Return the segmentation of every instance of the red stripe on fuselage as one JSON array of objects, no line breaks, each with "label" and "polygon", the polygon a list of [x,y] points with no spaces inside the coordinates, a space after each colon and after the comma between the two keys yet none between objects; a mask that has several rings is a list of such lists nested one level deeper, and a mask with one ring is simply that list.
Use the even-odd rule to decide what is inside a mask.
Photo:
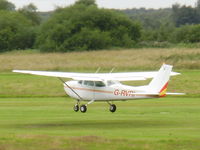
[{"label": "red stripe on fuselage", "polygon": [[[71,87],[72,89],[81,90],[92,92],[105,93],[113,94],[112,93],[114,92],[110,91],[98,90],[85,88]],[[64,86],[67,88],[69,87]]]}]

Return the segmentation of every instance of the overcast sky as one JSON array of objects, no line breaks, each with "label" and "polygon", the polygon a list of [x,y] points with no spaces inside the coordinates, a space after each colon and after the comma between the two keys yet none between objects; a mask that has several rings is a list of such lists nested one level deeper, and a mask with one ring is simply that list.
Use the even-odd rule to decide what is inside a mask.
[{"label": "overcast sky", "polygon": [[[149,8],[161,8],[170,7],[173,5],[171,4],[178,3],[184,5],[189,5],[194,6],[197,0],[96,0],[97,3],[99,7],[110,8],[124,9],[127,8],[138,8],[142,7]],[[57,6],[67,6],[72,4],[77,0],[8,0],[13,3],[19,8],[30,3],[32,3],[36,5],[38,7],[39,11],[47,11],[52,10]]]}]

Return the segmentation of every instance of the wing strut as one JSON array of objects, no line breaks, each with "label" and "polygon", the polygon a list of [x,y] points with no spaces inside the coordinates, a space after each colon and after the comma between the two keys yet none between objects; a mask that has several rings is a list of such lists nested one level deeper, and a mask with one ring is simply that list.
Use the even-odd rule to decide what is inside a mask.
[{"label": "wing strut", "polygon": [[77,92],[76,92],[67,84],[66,83],[62,78],[57,78],[62,82],[74,93],[79,97],[79,99],[83,101],[83,99],[79,96]]}]

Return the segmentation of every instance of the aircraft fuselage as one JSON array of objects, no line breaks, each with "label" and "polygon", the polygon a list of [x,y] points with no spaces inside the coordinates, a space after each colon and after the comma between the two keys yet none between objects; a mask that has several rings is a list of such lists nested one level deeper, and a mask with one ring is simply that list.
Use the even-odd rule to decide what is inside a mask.
[{"label": "aircraft fuselage", "polygon": [[[154,98],[159,96],[154,96],[146,94],[144,90],[140,90],[145,88],[145,86],[137,87],[130,86],[124,85],[118,82],[116,83],[111,83],[109,86],[109,82],[104,83],[103,81],[101,85],[96,85],[97,82],[93,81],[69,81],[65,83],[71,88],[67,87],[64,83],[64,89],[67,94],[71,97],[75,99],[81,99],[76,95],[78,94],[83,100],[89,101],[93,100],[96,101],[100,101],[119,100],[140,99],[149,98]],[[77,94],[75,94],[72,90],[73,89]],[[135,94],[137,93],[142,93],[138,95]],[[98,83],[100,83],[99,80]]]}]

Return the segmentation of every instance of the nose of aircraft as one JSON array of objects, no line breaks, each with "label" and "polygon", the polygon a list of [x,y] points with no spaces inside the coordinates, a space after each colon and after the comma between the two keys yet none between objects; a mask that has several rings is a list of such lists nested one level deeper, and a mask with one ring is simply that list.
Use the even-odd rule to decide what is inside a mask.
[{"label": "nose of aircraft", "polygon": [[73,85],[74,87],[73,81],[68,81],[64,83],[63,82],[65,92],[69,95],[71,96],[72,95],[72,91]]},{"label": "nose of aircraft", "polygon": [[68,87],[73,87],[75,83],[73,82],[75,81],[68,81],[64,83],[64,86],[66,87],[70,86]]},{"label": "nose of aircraft", "polygon": [[81,101],[82,98],[76,90],[75,90],[78,86],[78,81],[68,81],[64,83],[64,89],[67,94],[71,97],[76,99],[80,99]]}]

